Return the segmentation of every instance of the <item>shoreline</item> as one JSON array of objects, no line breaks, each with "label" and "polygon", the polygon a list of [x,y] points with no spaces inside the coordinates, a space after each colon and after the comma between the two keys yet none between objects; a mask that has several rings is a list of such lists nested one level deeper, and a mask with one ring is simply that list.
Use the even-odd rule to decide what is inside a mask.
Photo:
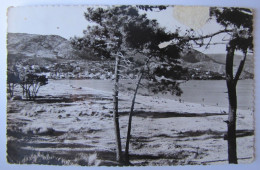
[{"label": "shoreline", "polygon": [[[180,96],[173,96],[169,94],[157,94],[151,95],[147,90],[139,89],[138,92],[138,96],[148,96],[154,98],[160,98],[163,100],[169,100],[167,99],[179,101],[189,104],[193,104],[191,103],[210,106],[217,107],[228,108],[227,92],[225,93],[226,86],[225,85],[225,81],[218,81],[220,80],[213,81],[195,80],[191,81],[185,83],[181,85],[183,89],[184,93]],[[54,80],[50,82],[60,82],[70,84],[78,88],[90,88],[95,91],[99,92],[101,94],[111,94],[112,96],[113,82],[110,80]],[[254,106],[253,102],[254,98],[253,89],[251,89],[251,85],[253,82],[249,80],[239,82],[237,92],[238,90],[238,110],[252,110]],[[132,91],[126,91],[126,89],[121,89],[124,91],[120,91],[119,95],[128,95],[132,93]],[[132,85],[128,85],[126,81],[121,83],[126,84],[125,88],[132,87]],[[207,91],[209,87],[211,91]],[[187,93],[185,92],[187,89]]]},{"label": "shoreline", "polygon": [[[68,165],[81,165],[79,161],[82,160],[87,161],[89,157],[93,157],[96,166],[101,165],[115,166],[115,144],[114,135],[113,116],[111,112],[113,108],[112,93],[96,90],[78,85],[65,84],[60,82],[52,82],[47,87],[43,86],[38,95],[43,97],[35,101],[17,100],[8,100],[7,107],[7,144],[8,158],[12,158],[13,163],[29,164],[31,160],[33,164],[41,163],[46,164],[40,161],[46,159],[59,160],[55,164]],[[176,100],[162,99],[155,97],[137,95],[135,110],[138,112],[133,116],[130,149],[130,158],[132,163],[137,166],[142,165],[146,166],[157,165],[176,165],[209,164],[222,163],[217,160],[227,161],[227,143],[224,139],[224,135],[227,129],[226,125],[227,115],[221,112],[224,108],[208,106],[199,104],[175,101]],[[253,159],[254,147],[254,125],[253,112],[238,110],[237,130],[238,134],[238,157],[247,159],[239,159],[240,162],[249,162]],[[120,93],[119,110],[120,114],[119,119],[121,132],[122,148],[125,148],[125,143],[127,131],[128,115],[132,95]],[[72,158],[68,158],[72,151],[76,155]],[[27,155],[18,151],[25,151]],[[93,165],[86,162],[86,166]],[[95,152],[96,156],[91,155]]]}]

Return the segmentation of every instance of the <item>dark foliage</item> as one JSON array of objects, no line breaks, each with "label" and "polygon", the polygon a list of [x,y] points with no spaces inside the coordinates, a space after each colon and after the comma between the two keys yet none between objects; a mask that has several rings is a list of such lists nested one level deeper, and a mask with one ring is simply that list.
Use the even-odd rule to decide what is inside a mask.
[{"label": "dark foliage", "polygon": [[10,97],[13,97],[14,93],[14,90],[15,86],[19,84],[20,83],[20,79],[18,75],[19,74],[17,74],[14,72],[8,71],[7,76],[7,86],[8,84],[7,89],[7,93],[9,93]]},{"label": "dark foliage", "polygon": [[25,95],[26,99],[31,100],[35,100],[36,97],[40,87],[48,84],[48,80],[45,75],[40,76],[30,73],[22,77],[20,81],[20,85],[23,89],[23,95]]},{"label": "dark foliage", "polygon": [[241,8],[211,8],[210,13],[211,17],[216,19],[216,21],[220,24],[226,29],[232,29],[233,33],[231,38],[230,43],[231,44],[235,46],[236,50],[242,50],[240,51],[245,52],[248,50],[253,50],[253,13],[251,9]]}]

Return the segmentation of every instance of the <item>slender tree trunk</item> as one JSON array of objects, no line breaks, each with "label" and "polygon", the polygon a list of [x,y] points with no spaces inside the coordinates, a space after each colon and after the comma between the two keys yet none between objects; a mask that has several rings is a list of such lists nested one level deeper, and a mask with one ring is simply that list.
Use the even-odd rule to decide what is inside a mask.
[{"label": "slender tree trunk", "polygon": [[24,97],[25,89],[24,84],[20,84],[22,88],[23,95]]},{"label": "slender tree trunk", "polygon": [[115,79],[114,86],[113,103],[114,104],[113,113],[114,125],[116,145],[116,158],[119,163],[123,163],[121,162],[123,161],[122,156],[121,140],[120,133],[119,121],[118,106],[118,90],[119,76],[119,72],[118,68],[120,63],[120,58],[118,57],[116,57],[115,70]]},{"label": "slender tree trunk", "polygon": [[141,73],[141,75],[139,77],[138,81],[136,85],[136,87],[132,101],[132,102],[129,114],[128,127],[127,136],[125,150],[125,160],[126,164],[129,164],[129,146],[131,135],[131,130],[132,118],[134,109],[135,101],[138,89],[142,79],[143,73]]},{"label": "slender tree trunk", "polygon": [[10,97],[14,97],[12,95],[11,83],[8,83],[8,92],[10,95]]},{"label": "slender tree trunk", "polygon": [[34,94],[35,98],[37,97],[37,93],[38,93],[40,86],[41,88],[40,84],[37,84],[35,92],[35,96]]},{"label": "slender tree trunk", "polygon": [[28,93],[28,86],[29,85],[25,84],[25,91],[27,101],[29,97],[28,95],[29,91]]},{"label": "slender tree trunk", "polygon": [[12,88],[11,91],[11,97],[13,97],[14,93],[14,88],[15,86],[13,82],[11,88]]},{"label": "slender tree trunk", "polygon": [[233,77],[233,64],[235,47],[230,45],[227,47],[226,66],[226,82],[228,91],[229,107],[228,120],[227,124],[228,128],[227,136],[228,144],[228,159],[230,164],[238,164],[237,159],[236,140],[236,117],[237,103],[236,86],[236,82]]}]

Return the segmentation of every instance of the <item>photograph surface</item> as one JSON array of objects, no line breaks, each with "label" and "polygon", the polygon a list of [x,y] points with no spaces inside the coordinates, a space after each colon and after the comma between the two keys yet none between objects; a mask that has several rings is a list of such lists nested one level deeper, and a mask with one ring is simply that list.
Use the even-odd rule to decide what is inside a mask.
[{"label": "photograph surface", "polygon": [[12,7],[8,8],[7,59],[7,161],[11,164],[78,165],[83,166],[159,166],[198,165],[251,163],[254,159],[254,57],[253,34],[253,11],[247,8],[223,7],[176,6],[159,5],[155,6],[145,5],[121,5],[117,6],[30,6]]}]

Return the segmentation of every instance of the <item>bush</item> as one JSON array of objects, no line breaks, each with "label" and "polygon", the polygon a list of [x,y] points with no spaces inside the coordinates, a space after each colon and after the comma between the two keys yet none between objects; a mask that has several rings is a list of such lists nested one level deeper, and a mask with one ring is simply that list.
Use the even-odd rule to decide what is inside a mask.
[{"label": "bush", "polygon": [[20,83],[20,79],[18,75],[13,72],[8,71],[7,76],[7,85],[8,83],[7,89],[7,93],[9,93],[10,97],[13,97],[14,93],[14,89],[16,85]]},{"label": "bush", "polygon": [[27,74],[21,78],[20,84],[23,90],[23,95],[25,95],[26,99],[33,100],[37,97],[37,94],[41,86],[48,84],[48,80],[45,75],[40,76],[30,73],[28,74]]}]

